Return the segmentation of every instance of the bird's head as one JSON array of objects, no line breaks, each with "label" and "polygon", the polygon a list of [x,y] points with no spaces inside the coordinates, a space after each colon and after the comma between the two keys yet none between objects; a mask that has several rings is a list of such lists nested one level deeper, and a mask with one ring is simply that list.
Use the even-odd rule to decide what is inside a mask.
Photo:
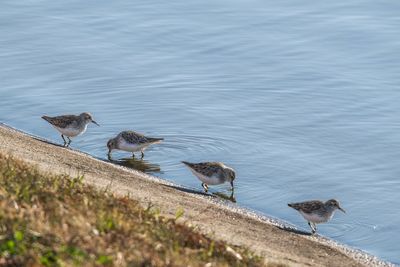
[{"label": "bird's head", "polygon": [[232,168],[228,167],[225,167],[224,170],[226,179],[230,182],[233,182],[234,181],[236,177],[236,173],[235,172]]},{"label": "bird's head", "polygon": [[116,148],[116,140],[114,139],[110,139],[107,143],[107,147],[109,151],[108,153],[110,156],[111,151]]},{"label": "bird's head", "polygon": [[332,200],[328,200],[325,204],[329,207],[333,209],[338,209],[344,213],[346,213],[345,211],[340,205],[339,201],[338,201],[335,199],[330,199]]},{"label": "bird's head", "polygon": [[91,122],[97,125],[98,126],[100,125],[95,121],[93,119],[92,115],[90,113],[86,112],[80,114],[80,118],[86,123],[90,123]]}]

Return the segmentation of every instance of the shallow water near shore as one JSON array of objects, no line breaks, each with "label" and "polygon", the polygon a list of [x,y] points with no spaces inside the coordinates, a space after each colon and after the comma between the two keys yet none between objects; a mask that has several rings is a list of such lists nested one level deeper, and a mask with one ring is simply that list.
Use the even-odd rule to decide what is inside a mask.
[{"label": "shallow water near shore", "polygon": [[[166,138],[164,142],[147,150],[144,161],[129,159],[129,153],[113,153],[118,164],[132,167],[201,191],[200,183],[179,161],[222,161],[237,170],[235,197],[240,205],[281,218],[307,230],[307,224],[297,213],[286,206],[288,202],[312,199],[338,198],[348,214],[337,213],[331,223],[319,226],[319,233],[396,263],[400,263],[400,177],[400,89],[400,36],[399,2],[378,3],[352,0],[345,3],[320,3],[301,1],[220,1],[207,3],[203,1],[179,2],[149,1],[72,1],[61,3],[38,1],[3,1],[0,16],[0,121],[23,130],[61,143],[61,136],[40,116],[90,111],[101,127],[90,125],[86,134],[73,140],[72,147],[106,159],[106,141],[122,130],[131,129],[153,136]],[[230,193],[227,186],[212,187],[213,192]]]}]

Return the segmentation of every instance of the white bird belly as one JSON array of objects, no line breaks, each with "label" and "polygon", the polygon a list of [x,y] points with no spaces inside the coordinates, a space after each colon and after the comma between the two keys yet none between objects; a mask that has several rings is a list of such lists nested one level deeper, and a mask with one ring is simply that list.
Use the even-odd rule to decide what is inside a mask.
[{"label": "white bird belly", "polygon": [[308,221],[315,223],[324,223],[328,221],[329,221],[332,216],[321,216],[317,214],[311,214],[305,213],[301,211],[300,210],[301,215]]},{"label": "white bird belly", "polygon": [[148,145],[149,144],[139,144],[141,145],[129,143],[124,140],[121,140],[118,146],[118,149],[125,151],[131,152],[135,152],[144,150]]},{"label": "white bird belly", "polygon": [[191,170],[193,174],[197,177],[203,182],[209,185],[215,185],[222,184],[221,180],[216,176],[212,175],[214,176],[209,177],[199,173],[193,170]]},{"label": "white bird belly", "polygon": [[87,127],[86,125],[83,129],[70,127],[62,128],[61,128],[54,126],[59,132],[66,136],[70,137],[74,137],[84,133],[86,131]]}]

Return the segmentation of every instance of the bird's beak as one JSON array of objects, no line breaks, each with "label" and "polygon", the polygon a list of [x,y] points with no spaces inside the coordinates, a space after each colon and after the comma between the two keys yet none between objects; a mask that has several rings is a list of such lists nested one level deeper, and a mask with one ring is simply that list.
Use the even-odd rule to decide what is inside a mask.
[{"label": "bird's beak", "polygon": [[338,209],[344,213],[346,213],[346,211],[342,208],[339,206]]},{"label": "bird's beak", "polygon": [[234,186],[233,181],[230,182],[232,190],[233,191],[234,190]]},{"label": "bird's beak", "polygon": [[96,121],[92,120],[92,123],[97,124],[95,125],[100,126]]}]

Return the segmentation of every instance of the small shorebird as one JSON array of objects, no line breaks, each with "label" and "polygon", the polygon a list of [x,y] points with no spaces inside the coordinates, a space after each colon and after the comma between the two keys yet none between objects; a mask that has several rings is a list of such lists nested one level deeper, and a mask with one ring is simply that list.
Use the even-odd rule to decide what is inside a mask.
[{"label": "small shorebird", "polygon": [[186,165],[199,180],[202,181],[202,186],[207,193],[208,191],[208,185],[215,185],[222,184],[226,182],[230,182],[232,191],[234,190],[233,182],[236,175],[234,170],[220,162],[211,162],[195,163],[191,163],[184,161],[181,162]]},{"label": "small shorebird", "polygon": [[310,227],[313,235],[317,230],[316,224],[328,222],[333,216],[336,209],[338,209],[345,213],[345,209],[342,209],[338,201],[334,199],[332,199],[325,202],[319,201],[320,200],[315,200],[297,203],[289,203],[288,206],[291,207],[300,212],[301,215],[307,220]]},{"label": "small shorebird", "polygon": [[134,152],[141,151],[141,158],[143,158],[145,149],[150,145],[159,143],[165,139],[161,138],[157,138],[147,137],[139,133],[132,131],[121,131],[116,137],[109,140],[107,146],[109,150],[108,157],[111,158],[111,153],[113,149],[116,149],[125,151],[132,152],[134,158]]},{"label": "small shorebird", "polygon": [[[82,134],[87,130],[87,125],[91,122],[99,126],[93,119],[90,113],[84,112],[78,116],[74,115],[64,115],[53,117],[46,116],[42,116],[42,118],[51,124],[54,128],[60,132],[64,142],[64,146],[68,147],[71,142],[71,138]],[[68,140],[68,143],[65,139],[64,136],[66,136]]]}]

